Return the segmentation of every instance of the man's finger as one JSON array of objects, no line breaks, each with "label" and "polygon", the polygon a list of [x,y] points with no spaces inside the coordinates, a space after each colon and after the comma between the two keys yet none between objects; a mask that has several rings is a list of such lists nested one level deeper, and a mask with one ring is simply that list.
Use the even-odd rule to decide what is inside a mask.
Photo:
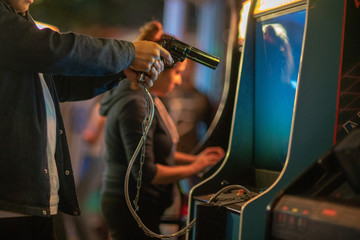
[{"label": "man's finger", "polygon": [[149,76],[145,76],[144,79],[147,85],[147,86],[152,87],[153,86],[153,82],[151,78]]},{"label": "man's finger", "polygon": [[172,65],[174,61],[171,55],[167,50],[160,46],[160,56],[162,57],[166,64],[171,65]]},{"label": "man's finger", "polygon": [[158,77],[159,73],[155,67],[153,66],[152,68],[151,66],[150,77],[154,82]]},{"label": "man's finger", "polygon": [[156,60],[153,65],[158,73],[159,75],[164,69],[164,65],[162,61],[160,60]]}]

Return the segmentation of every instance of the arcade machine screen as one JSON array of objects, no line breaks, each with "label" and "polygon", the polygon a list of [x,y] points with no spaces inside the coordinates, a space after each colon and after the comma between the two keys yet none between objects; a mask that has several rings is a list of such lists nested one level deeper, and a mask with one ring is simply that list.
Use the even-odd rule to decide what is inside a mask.
[{"label": "arcade machine screen", "polygon": [[254,115],[255,123],[254,158],[255,168],[268,169],[278,171],[282,169],[286,159],[291,126],[293,114],[294,102],[297,84],[305,21],[306,10],[300,11],[265,19],[259,18],[256,23],[255,56],[255,117]]}]

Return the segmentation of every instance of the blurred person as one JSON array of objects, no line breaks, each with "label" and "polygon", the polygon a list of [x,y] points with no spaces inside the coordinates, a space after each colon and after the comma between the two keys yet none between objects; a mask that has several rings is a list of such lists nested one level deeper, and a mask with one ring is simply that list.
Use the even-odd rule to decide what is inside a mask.
[{"label": "blurred person", "polygon": [[72,215],[80,214],[75,188],[74,180],[62,117],[59,108],[59,101],[72,101],[89,99],[106,91],[117,85],[125,76],[135,82],[138,70],[147,73],[146,81],[150,86],[164,68],[160,55],[167,61],[172,62],[171,54],[154,42],[142,41],[129,42],[110,39],[99,39],[73,33],[59,33],[49,29],[38,30],[28,11],[34,0],[0,0],[0,104],[0,144],[1,148],[0,157],[0,239],[25,239],[47,240],[56,238],[53,223],[53,217],[59,211]]},{"label": "blurred person", "polygon": [[86,150],[83,156],[82,161],[79,180],[77,184],[77,190],[79,201],[84,207],[82,214],[79,218],[73,218],[80,239],[85,240],[106,239],[108,232],[100,211],[100,204],[97,200],[97,197],[100,190],[101,181],[101,177],[103,170],[104,163],[103,159],[104,141],[104,131],[105,118],[99,114],[99,102],[103,96],[101,94],[93,103],[88,121],[85,127],[81,133],[83,141],[85,142]]},{"label": "blurred person", "polygon": [[283,27],[276,24],[269,24],[264,28],[263,33],[263,38],[265,43],[264,47],[266,48],[266,58],[268,58],[267,72],[268,72],[270,76],[274,76],[274,78],[278,79],[287,84],[291,86],[291,77],[294,72],[294,58],[292,53],[292,49],[285,29]]},{"label": "blurred person", "polygon": [[187,64],[186,70],[182,78],[182,84],[176,87],[174,91],[170,93],[166,97],[162,99],[178,130],[180,139],[177,145],[177,151],[188,153],[192,153],[192,150],[199,144],[200,140],[204,137],[213,117],[213,113],[211,104],[209,98],[198,90],[195,85],[193,77],[194,73],[194,66],[197,62],[189,61]]},{"label": "blurred person", "polygon": [[[215,164],[224,157],[224,149],[217,147],[211,147],[206,149],[198,155],[191,155],[175,151],[179,137],[175,126],[159,97],[163,97],[168,93],[172,91],[175,86],[181,84],[181,76],[186,66],[186,60],[182,62],[177,62],[173,68],[167,68],[160,74],[158,79],[149,90],[153,97],[155,105],[155,111],[154,118],[146,139],[146,147],[145,160],[142,169],[142,180],[138,204],[139,208],[138,214],[144,224],[155,233],[159,233],[160,219],[164,212],[173,202],[173,185],[179,180],[193,175],[207,167]],[[145,97],[143,91],[133,82],[124,79],[118,87],[113,89],[105,95],[99,112],[106,117],[105,134],[105,169],[102,188],[102,211],[109,228],[113,240],[127,239],[134,239],[139,240],[152,238],[145,235],[131,214],[126,203],[124,189],[124,180],[129,162],[142,136],[142,124],[145,114]],[[144,25],[137,40],[149,40],[157,42],[161,40],[163,36],[168,36],[162,33],[162,25],[155,20]],[[137,159],[132,170],[129,183],[130,199],[135,200],[137,179],[140,166],[139,159]]]},{"label": "blurred person", "polygon": [[98,112],[99,102],[103,96],[103,94],[89,100],[61,103],[60,106],[67,135],[67,139],[72,162],[73,172],[75,176],[75,185],[79,204],[82,210],[80,216],[76,217],[68,216],[64,216],[67,235],[68,239],[88,240],[105,239],[99,235],[103,235],[104,226],[100,211],[100,202],[98,201],[101,179],[101,175],[103,171],[103,161],[102,157],[104,141],[103,140],[103,126],[104,122]]}]

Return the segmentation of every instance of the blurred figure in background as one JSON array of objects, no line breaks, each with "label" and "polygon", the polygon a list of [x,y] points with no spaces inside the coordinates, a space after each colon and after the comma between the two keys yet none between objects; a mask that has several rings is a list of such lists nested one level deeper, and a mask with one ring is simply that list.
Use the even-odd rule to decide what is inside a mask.
[{"label": "blurred figure in background", "polygon": [[163,100],[165,105],[169,111],[169,113],[175,124],[179,134],[180,139],[177,145],[177,151],[188,153],[190,153],[203,137],[204,137],[213,117],[213,112],[211,104],[207,96],[196,89],[193,78],[194,74],[194,67],[196,63],[192,61],[188,61],[186,69],[182,77],[182,84],[176,87],[173,92],[169,93]]},{"label": "blurred figure in background", "polygon": [[99,103],[103,96],[103,94],[93,99],[84,101],[61,104],[65,124],[68,135],[69,148],[72,158],[73,168],[76,175],[75,182],[80,206],[82,206],[82,215],[75,218],[64,216],[68,239],[89,240],[104,240],[107,234],[100,210],[100,205],[99,196],[101,181],[101,177],[103,170],[103,155],[104,145],[103,132],[105,121],[104,117],[99,115]]},{"label": "blurred figure in background", "polygon": [[102,97],[101,95],[95,102],[92,107],[88,123],[82,133],[82,139],[86,142],[88,151],[86,153],[84,157],[79,182],[77,187],[79,202],[83,204],[84,208],[83,215],[75,219],[76,226],[83,240],[95,240],[106,239],[108,233],[101,215],[99,197],[101,184],[101,180],[104,164],[103,158],[104,142],[104,132],[105,118],[99,114],[99,109],[100,105],[98,104]]}]

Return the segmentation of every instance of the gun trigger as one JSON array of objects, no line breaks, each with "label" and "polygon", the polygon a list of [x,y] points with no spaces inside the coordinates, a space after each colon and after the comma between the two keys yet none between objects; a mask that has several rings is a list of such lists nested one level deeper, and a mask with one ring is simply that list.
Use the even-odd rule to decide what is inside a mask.
[{"label": "gun trigger", "polygon": [[137,82],[140,83],[144,83],[144,81],[145,73],[143,72],[139,72],[137,75]]}]

